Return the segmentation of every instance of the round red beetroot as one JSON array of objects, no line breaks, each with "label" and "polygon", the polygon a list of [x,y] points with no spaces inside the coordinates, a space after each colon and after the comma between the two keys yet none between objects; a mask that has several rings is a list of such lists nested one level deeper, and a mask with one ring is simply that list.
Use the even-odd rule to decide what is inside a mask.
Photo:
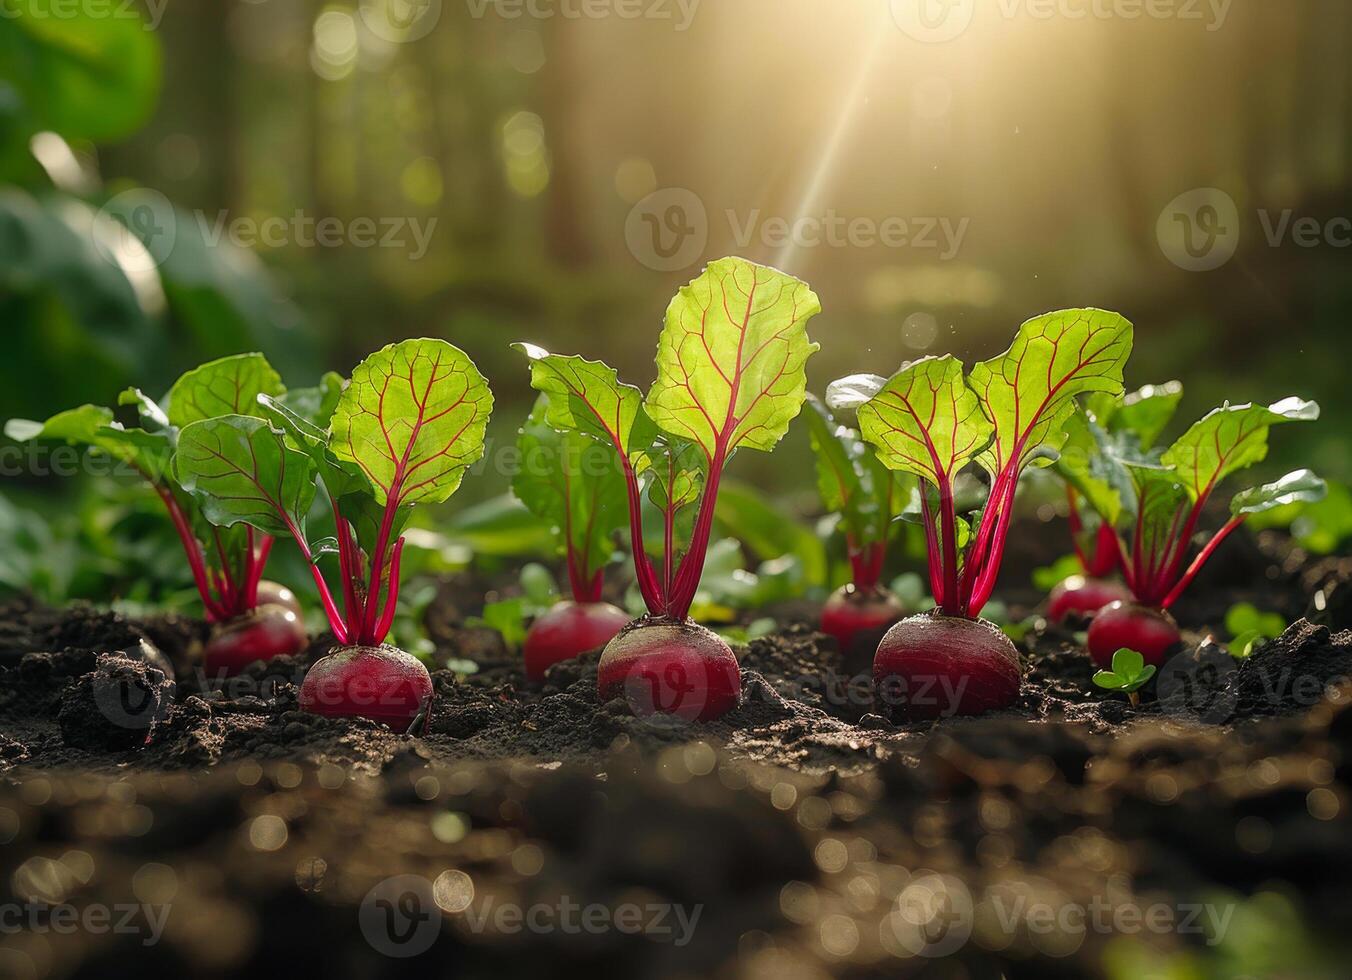
[{"label": "round red beetroot", "polygon": [[1088,647],[1095,664],[1110,670],[1113,656],[1118,649],[1126,648],[1140,653],[1146,664],[1159,666],[1181,639],[1177,624],[1168,612],[1130,602],[1116,601],[1101,610],[1096,616],[1088,631]]},{"label": "round red beetroot", "polygon": [[534,622],[525,636],[523,647],[526,674],[532,680],[542,680],[547,668],[558,662],[604,646],[630,622],[632,617],[617,606],[604,602],[581,603],[565,600],[556,604]]},{"label": "round red beetroot", "polygon": [[1132,595],[1123,584],[1110,580],[1090,578],[1076,575],[1069,577],[1054,587],[1049,594],[1047,616],[1052,622],[1061,623],[1073,614],[1078,617],[1091,618],[1104,607],[1115,601],[1131,601]]},{"label": "round red beetroot", "polygon": [[399,731],[405,731],[434,695],[431,678],[423,664],[410,654],[386,644],[378,647],[354,646],[337,648],[314,664],[306,674],[299,695],[300,709],[311,713],[334,717],[363,717],[386,724]]},{"label": "round red beetroot", "polygon": [[857,642],[870,639],[905,617],[906,611],[900,600],[886,588],[860,589],[853,584],[848,584],[835,591],[822,607],[820,630],[834,638],[842,652],[848,652]]},{"label": "round red beetroot", "polygon": [[280,605],[262,605],[247,614],[218,625],[213,631],[205,646],[204,669],[209,676],[233,676],[255,661],[272,659],[277,656],[297,654],[305,649],[308,641],[304,625],[295,611]]},{"label": "round red beetroot", "polygon": [[603,702],[624,695],[635,714],[641,717],[657,714],[673,715],[688,720],[710,720],[721,716],[736,706],[740,696],[740,671],[730,647],[712,631],[693,623],[641,622],[624,629],[606,646],[598,666],[598,695]]},{"label": "round red beetroot", "polygon": [[988,622],[927,613],[905,619],[891,628],[880,643],[874,662],[874,685],[882,708],[904,718],[930,718],[977,714],[1010,705],[1019,695],[1021,676],[1018,654],[1012,642],[998,627]]},{"label": "round red beetroot", "polygon": [[260,580],[257,587],[255,606],[270,605],[279,605],[293,610],[297,615],[303,617],[304,610],[294,592],[282,584],[268,580]]}]

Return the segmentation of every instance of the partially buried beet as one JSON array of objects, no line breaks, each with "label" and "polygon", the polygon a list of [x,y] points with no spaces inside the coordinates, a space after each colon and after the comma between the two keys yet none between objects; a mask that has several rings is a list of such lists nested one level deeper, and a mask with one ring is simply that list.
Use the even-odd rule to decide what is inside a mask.
[{"label": "partially buried beet", "polygon": [[183,374],[159,403],[135,387],[122,392],[118,404],[135,408],[141,427],[128,427],[117,421],[111,409],[91,404],[63,412],[41,423],[12,419],[4,431],[15,439],[49,438],[89,446],[122,462],[145,479],[159,496],[179,538],[211,629],[205,648],[204,670],[210,678],[236,674],[252,662],[302,652],[308,641],[296,597],[284,587],[262,579],[274,539],[268,533],[258,534],[253,527],[216,527],[205,519],[200,498],[173,483],[172,462],[181,429],[198,421],[226,414],[261,416],[257,396],[284,397],[286,392],[280,377],[261,354],[251,352],[211,361]]},{"label": "partially buried beet", "polygon": [[[549,395],[542,421],[559,431],[580,433],[605,447],[623,485],[637,586],[648,611],[607,644],[598,665],[597,694],[604,701],[623,696],[636,715],[669,715],[690,720],[712,720],[738,705],[741,673],[732,650],[719,636],[689,620],[712,532],[720,479],[737,449],[773,450],[801,408],[805,392],[805,361],[818,347],[809,341],[804,325],[821,307],[805,282],[737,257],[712,262],[702,275],[681,289],[668,307],[657,353],[657,379],[645,398],[636,388],[620,383],[614,370],[599,362],[552,354],[532,344],[516,345],[530,360],[533,387]],[[643,495],[661,518],[660,544],[654,561],[644,537]]]},{"label": "partially buried beet", "polygon": [[632,618],[623,609],[602,599],[604,572],[614,550],[612,537],[626,522],[626,486],[613,450],[581,432],[560,430],[547,423],[550,396],[542,392],[518,437],[519,467],[512,484],[514,493],[528,509],[551,524],[566,562],[571,598],[559,601],[536,619],[526,634],[522,649],[527,676],[534,681],[543,680],[546,670],[556,663],[605,646]]},{"label": "partially buried beet", "polygon": [[[336,642],[334,648],[307,672],[298,699],[303,710],[336,717],[361,716],[402,730],[428,725],[434,693],[431,677],[421,661],[386,643],[397,609],[404,530],[413,506],[444,501],[457,489],[467,469],[481,457],[493,397],[481,374],[464,353],[442,340],[418,339],[390,345],[359,363],[346,387],[336,384],[335,398],[294,402],[261,396],[262,419],[232,414],[197,422],[181,431],[175,467],[183,487],[202,496],[207,519],[225,528],[243,522],[271,534],[289,533],[307,560]],[[331,590],[304,527],[319,480],[323,484],[333,512],[340,579],[337,590]]]},{"label": "partially buried beet", "polygon": [[[994,589],[1012,516],[1018,479],[1025,468],[1049,457],[1064,437],[1060,425],[1075,408],[1076,393],[1121,391],[1122,368],[1131,348],[1132,326],[1119,315],[1097,310],[1070,310],[1045,315],[1024,323],[1006,354],[976,365],[966,377],[961,363],[951,356],[923,358],[887,379],[857,375],[833,383],[827,395],[831,408],[856,408],[861,433],[884,465],[919,477],[916,511],[927,538],[930,579],[937,609],[900,621],[883,636],[874,658],[873,675],[879,707],[896,717],[910,719],[974,714],[1010,705],[1018,697],[1021,676],[1017,651],[1007,636],[992,624],[977,618]],[[957,512],[958,472],[974,461],[991,479],[986,504],[973,520]]]}]

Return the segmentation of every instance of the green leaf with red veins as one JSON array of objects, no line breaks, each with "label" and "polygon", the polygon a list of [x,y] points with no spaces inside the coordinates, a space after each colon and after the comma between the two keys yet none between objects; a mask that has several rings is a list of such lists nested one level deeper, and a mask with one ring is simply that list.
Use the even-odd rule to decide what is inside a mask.
[{"label": "green leaf with red veins", "polygon": [[260,353],[250,353],[227,357],[206,363],[185,373],[172,387],[166,398],[168,420],[173,426],[181,428],[195,421],[227,415],[259,416],[257,397],[262,394],[277,396],[286,391],[279,375]]},{"label": "green leaf with red veins", "polygon": [[327,427],[343,390],[345,382],[341,375],[331,371],[323,375],[318,385],[311,387],[290,389],[279,400],[298,416],[318,427]]},{"label": "green leaf with red veins", "polygon": [[1147,450],[1154,444],[1173,417],[1182,398],[1183,388],[1179,381],[1172,381],[1157,385],[1148,385],[1128,394],[1123,398],[1108,427],[1109,431],[1116,433],[1127,433],[1136,437],[1139,450]]},{"label": "green leaf with red veins", "polygon": [[1132,478],[1120,456],[1110,451],[1111,436],[1085,414],[1076,411],[1063,422],[1066,437],[1055,470],[1069,484],[1085,497],[1092,509],[1108,524],[1115,526],[1124,508],[1134,511],[1135,492]]},{"label": "green leaf with red veins", "polygon": [[669,436],[661,436],[646,452],[649,479],[648,498],[660,510],[666,510],[669,499],[678,511],[699,501],[705,483],[707,464],[700,447],[689,441]]},{"label": "green leaf with red veins", "polygon": [[1139,545],[1132,537],[1128,541],[1133,557],[1143,561],[1153,555],[1161,561],[1183,531],[1190,501],[1186,489],[1176,481],[1175,474],[1166,469],[1146,466],[1129,466],[1136,488],[1135,508],[1139,511],[1138,527],[1141,535]]},{"label": "green leaf with red veins", "polygon": [[113,413],[109,408],[88,404],[56,414],[42,423],[24,419],[9,419],[4,428],[5,435],[16,441],[24,442],[36,439],[58,440],[70,445],[89,446],[114,459],[133,466],[154,483],[162,483],[168,471],[174,445],[167,432],[149,432],[139,429],[127,429],[115,421]]},{"label": "green leaf with red veins", "polygon": [[1231,500],[1231,511],[1234,516],[1255,514],[1298,503],[1313,503],[1324,499],[1328,491],[1326,483],[1307,468],[1291,472],[1271,483],[1239,492]]},{"label": "green leaf with red veins", "polygon": [[947,482],[989,444],[993,430],[974,392],[964,383],[962,363],[949,355],[925,358],[910,364],[887,381],[877,393],[857,410],[861,436],[875,447],[878,459],[890,469],[911,473],[936,486]]},{"label": "green leaf with red veins", "polygon": [[1228,475],[1262,460],[1267,456],[1269,430],[1272,425],[1294,421],[1313,421],[1319,418],[1319,406],[1314,402],[1291,397],[1267,407],[1250,404],[1217,408],[1192,425],[1161,457],[1161,463],[1172,468],[1194,500],[1208,492]]},{"label": "green leaf with red veins", "polygon": [[627,523],[627,494],[624,479],[611,448],[575,431],[561,431],[545,422],[550,396],[541,393],[517,440],[520,464],[511,484],[516,497],[533,513],[550,523],[557,531],[561,552],[574,554],[580,563],[578,570],[587,580],[607,563],[614,549],[613,534]]},{"label": "green leaf with red veins", "polygon": [[392,344],[367,357],[355,369],[350,383],[341,395],[331,421],[330,449],[338,459],[356,463],[371,481],[377,503],[399,505],[443,502],[457,489],[467,469],[483,456],[485,431],[494,401],[485,379],[465,353],[447,342],[431,339],[415,339]]},{"label": "green leaf with red veins", "polygon": [[306,454],[293,448],[263,418],[229,415],[193,422],[181,430],[174,462],[176,476],[182,488],[200,501],[202,511],[211,523],[223,527],[244,523],[276,536],[301,529],[315,493],[313,462]]},{"label": "green leaf with red veins", "polygon": [[153,399],[148,396],[139,388],[129,387],[119,394],[118,404],[135,406],[139,417],[154,430],[166,430],[172,427],[168,417],[161,406]]},{"label": "green leaf with red veins", "polygon": [[994,439],[977,461],[993,476],[1008,468],[1015,474],[1030,464],[1048,465],[1065,440],[1064,422],[1075,410],[1074,397],[1095,392],[1120,393],[1124,366],[1132,347],[1132,325],[1118,314],[1092,309],[1074,309],[1047,314],[1024,322],[1008,352],[973,367],[969,379],[994,427]]},{"label": "green leaf with red veins", "polygon": [[807,339],[806,324],[821,309],[817,297],[803,281],[736,257],[712,261],[703,274],[680,290],[668,308],[657,354],[658,376],[643,405],[658,429],[698,444],[709,459],[725,458],[741,446],[769,452],[778,443],[801,408],[806,388],[805,363],[818,346]]},{"label": "green leaf with red veins", "polygon": [[656,439],[657,431],[643,409],[641,393],[637,388],[621,383],[615,370],[601,362],[588,360],[579,356],[553,354],[533,344],[517,343],[511,347],[529,357],[532,387],[550,395],[545,421],[559,430],[576,431],[612,446],[629,458],[637,473],[647,464],[646,453]]}]

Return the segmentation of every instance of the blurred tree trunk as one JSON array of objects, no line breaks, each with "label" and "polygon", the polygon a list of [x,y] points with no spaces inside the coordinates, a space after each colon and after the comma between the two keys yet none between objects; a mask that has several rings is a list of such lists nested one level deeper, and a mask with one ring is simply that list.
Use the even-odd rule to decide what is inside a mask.
[{"label": "blurred tree trunk", "polygon": [[576,96],[580,89],[578,66],[579,54],[572,39],[573,31],[559,29],[557,19],[550,22],[546,38],[546,49],[551,53],[540,75],[540,96],[547,143],[551,154],[551,172],[545,200],[544,236],[549,258],[563,268],[577,268],[587,265],[595,256],[580,213],[580,183],[585,165],[581,158],[583,149],[580,122],[575,118]]},{"label": "blurred tree trunk", "polygon": [[232,5],[218,2],[189,5],[184,9],[192,19],[191,31],[187,32],[189,52],[183,63],[191,66],[192,90],[198,95],[198,103],[193,114],[194,118],[210,120],[211,124],[197,129],[202,164],[203,202],[233,211],[244,203],[246,190],[241,158],[240,134],[235,85],[241,72],[229,37],[228,22]]}]

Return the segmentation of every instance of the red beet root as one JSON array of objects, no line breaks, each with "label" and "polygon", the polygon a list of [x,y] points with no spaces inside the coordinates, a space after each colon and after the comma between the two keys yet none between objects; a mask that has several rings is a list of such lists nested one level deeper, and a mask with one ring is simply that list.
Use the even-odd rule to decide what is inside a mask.
[{"label": "red beet root", "polygon": [[740,674],[738,664],[728,645],[712,631],[692,623],[655,622],[632,626],[618,634],[606,647],[598,667],[598,695],[603,702],[624,695],[635,714],[642,717],[654,714],[674,715],[690,721],[716,719],[736,707],[740,694]]},{"label": "red beet root", "polygon": [[566,600],[556,604],[534,622],[525,637],[523,652],[527,676],[532,680],[541,681],[548,667],[556,663],[605,646],[632,620],[629,614],[613,604],[602,602],[582,603]]},{"label": "red beet root", "polygon": [[1079,617],[1091,618],[1106,606],[1115,601],[1131,601],[1131,592],[1123,585],[1114,581],[1089,578],[1077,575],[1069,577],[1050,590],[1047,614],[1048,619],[1056,623],[1064,622],[1071,613]]},{"label": "red beet root", "polygon": [[299,696],[300,709],[311,713],[333,717],[362,717],[386,724],[398,731],[405,731],[434,696],[429,672],[416,658],[386,643],[378,647],[351,646],[338,648],[314,664],[305,677]]},{"label": "red beet root", "polygon": [[281,605],[261,605],[249,613],[216,626],[205,647],[204,668],[208,676],[233,676],[255,661],[272,659],[278,656],[296,654],[304,650],[308,642],[304,626],[297,613],[291,609]]},{"label": "red beet root", "polygon": [[268,580],[260,580],[257,587],[255,605],[259,606],[268,605],[279,605],[292,610],[299,616],[303,617],[304,611],[296,595],[287,587],[279,583]]},{"label": "red beet root", "polygon": [[1159,666],[1171,650],[1179,644],[1181,637],[1176,623],[1167,611],[1122,601],[1115,601],[1097,614],[1088,632],[1088,648],[1095,663],[1106,669],[1110,668],[1113,655],[1118,649],[1127,648],[1140,653],[1146,664]]},{"label": "red beet root", "polygon": [[821,630],[835,639],[841,651],[848,652],[858,640],[862,641],[886,629],[904,617],[906,611],[899,599],[886,588],[860,589],[851,583],[835,591],[823,606],[821,617]]},{"label": "red beet root", "polygon": [[1017,650],[1007,636],[990,622],[927,613],[907,618],[891,628],[881,642],[874,663],[875,688],[882,707],[904,718],[932,718],[976,714],[1008,706],[1018,697],[1021,675]]}]

